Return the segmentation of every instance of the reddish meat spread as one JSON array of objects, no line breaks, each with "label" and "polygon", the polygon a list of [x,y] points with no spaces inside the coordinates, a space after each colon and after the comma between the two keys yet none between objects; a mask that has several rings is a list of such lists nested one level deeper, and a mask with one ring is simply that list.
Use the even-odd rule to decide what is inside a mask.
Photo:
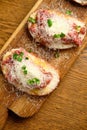
[{"label": "reddish meat spread", "polygon": [[[21,85],[31,88],[29,89],[36,88],[42,88],[47,86],[47,84],[49,84],[52,79],[52,74],[50,72],[46,72],[42,67],[36,65],[32,60],[33,59],[28,58],[28,57],[26,58],[27,53],[24,53],[26,52],[19,50],[14,51],[11,55],[9,55],[7,59],[2,62],[2,66],[4,66],[5,64],[6,68],[6,72],[5,76],[10,83],[15,84],[16,81],[16,84],[20,82],[20,84],[23,84]],[[18,57],[18,59],[16,59],[16,54]],[[35,75],[35,70],[38,73],[36,74]]]},{"label": "reddish meat spread", "polygon": [[65,15],[54,11],[53,10],[49,10],[41,9],[39,10],[38,10],[30,16],[33,19],[35,19],[35,23],[31,23],[33,22],[31,21],[28,22],[28,27],[29,31],[32,36],[36,41],[37,42],[39,42],[44,45],[50,48],[56,49],[60,48],[58,49],[64,49],[69,48],[74,46],[78,46],[82,44],[82,40],[83,40],[86,33],[86,28],[84,23],[79,20],[77,20],[77,19],[70,16]]},{"label": "reddish meat spread", "polygon": [[33,54],[27,52],[25,49],[21,48],[16,48],[18,49],[13,49],[5,54],[3,57],[1,65],[3,73],[8,82],[21,91],[25,92],[32,95],[40,95],[38,96],[46,95],[53,91],[57,86],[59,82],[59,75],[57,71],[50,65],[42,59],[41,59]]}]

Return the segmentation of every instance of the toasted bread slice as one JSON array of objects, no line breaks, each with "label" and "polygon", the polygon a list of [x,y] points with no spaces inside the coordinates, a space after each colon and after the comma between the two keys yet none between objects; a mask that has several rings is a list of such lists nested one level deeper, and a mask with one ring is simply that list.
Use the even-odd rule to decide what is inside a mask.
[{"label": "toasted bread slice", "polygon": [[13,85],[18,89],[21,91],[25,92],[31,95],[36,95],[41,96],[46,95],[50,93],[58,86],[59,80],[59,73],[50,65],[42,59],[41,59],[36,56],[32,54],[27,52],[26,50],[22,48],[17,48],[19,49],[13,49],[5,54],[3,57],[1,65],[3,73],[5,77],[8,81],[9,83]]},{"label": "toasted bread slice", "polygon": [[82,6],[87,5],[87,0],[72,0],[74,1],[82,5]]},{"label": "toasted bread slice", "polygon": [[82,40],[83,40],[86,33],[86,29],[85,25],[82,21],[78,20],[77,19],[67,15],[62,14],[53,10],[40,9],[30,15],[28,22],[28,28],[30,33],[37,43],[38,42],[39,42],[44,45],[51,49],[66,49],[78,46],[82,44]]}]

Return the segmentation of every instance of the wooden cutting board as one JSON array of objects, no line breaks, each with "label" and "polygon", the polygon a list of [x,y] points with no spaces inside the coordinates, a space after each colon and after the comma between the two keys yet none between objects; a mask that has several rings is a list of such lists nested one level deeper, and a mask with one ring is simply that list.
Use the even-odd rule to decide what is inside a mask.
[{"label": "wooden cutting board", "polygon": [[[32,50],[32,52],[36,54],[38,54],[39,57],[43,58],[53,65],[54,65],[56,69],[60,70],[60,74],[61,80],[65,74],[69,69],[74,62],[77,57],[84,48],[86,45],[87,35],[85,38],[81,47],[75,49],[75,48],[68,50],[64,50],[59,52],[60,55],[59,58],[55,58],[54,55],[55,55],[55,51],[51,50],[50,52],[48,49],[38,45],[33,42],[35,41],[32,41],[31,37],[28,32],[27,25],[27,20],[30,14],[34,11],[39,8],[51,8],[55,9],[60,10],[64,13],[67,9],[72,10],[73,14],[73,16],[77,16],[79,18],[83,19],[86,24],[87,24],[87,19],[86,17],[87,13],[87,9],[80,6],[77,9],[74,5],[67,1],[63,0],[58,1],[56,0],[38,0],[36,4],[35,5],[22,22],[17,29],[13,34],[9,40],[7,41],[5,45],[0,52],[0,59],[1,59],[4,53],[13,48],[22,47],[23,47],[27,50],[33,49]],[[47,96],[43,97],[33,96],[28,95],[24,93],[20,92],[7,83],[4,78],[2,74],[2,72],[0,76],[1,91],[0,91],[3,96],[0,97],[1,102],[8,108],[18,115],[22,117],[26,117],[31,116],[37,112],[40,108],[45,100],[46,100]],[[3,101],[3,97],[4,95],[4,99]]]},{"label": "wooden cutting board", "polygon": [[1,105],[0,106],[0,130],[2,130],[2,128],[3,128],[8,116],[8,113],[7,108]]}]

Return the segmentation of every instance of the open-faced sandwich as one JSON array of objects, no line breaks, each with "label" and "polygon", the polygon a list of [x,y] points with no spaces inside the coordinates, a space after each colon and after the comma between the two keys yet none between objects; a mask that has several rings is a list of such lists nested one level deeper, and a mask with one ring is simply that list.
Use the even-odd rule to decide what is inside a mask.
[{"label": "open-faced sandwich", "polygon": [[53,10],[44,9],[40,9],[35,12],[31,14],[28,20],[28,28],[30,33],[37,43],[38,42],[39,42],[44,45],[51,49],[65,49],[74,47],[79,46],[82,44],[82,40],[83,40],[86,33],[86,29],[85,24],[81,21],[76,19],[71,16],[60,13],[57,12]]},{"label": "open-faced sandwich", "polygon": [[87,0],[72,0],[84,6],[85,5],[87,5]]},{"label": "open-faced sandwich", "polygon": [[27,52],[26,50],[22,48],[17,48],[19,49],[13,49],[5,54],[3,57],[1,65],[3,73],[8,82],[13,85],[18,89],[31,95],[40,95],[38,96],[46,95],[53,91],[57,86],[59,82],[59,75],[57,71],[50,65],[42,59],[39,58],[32,54]]}]

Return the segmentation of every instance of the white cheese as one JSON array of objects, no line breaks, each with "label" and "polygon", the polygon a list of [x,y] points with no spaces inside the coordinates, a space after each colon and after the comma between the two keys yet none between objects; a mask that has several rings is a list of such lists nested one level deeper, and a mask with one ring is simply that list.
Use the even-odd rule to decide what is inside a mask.
[{"label": "white cheese", "polygon": [[49,27],[46,22],[45,30],[46,28],[46,33],[50,35],[48,36],[53,36],[55,34],[60,34],[62,31],[65,35],[66,34],[69,32],[70,28],[69,24],[66,18],[62,15],[58,16],[59,15],[54,15],[52,16],[54,17],[50,18],[52,22],[52,25],[53,26]]},{"label": "white cheese", "polygon": [[52,26],[50,28],[48,25],[46,20],[45,23],[46,21],[45,26],[46,24],[45,28],[46,32],[49,36],[53,36],[55,34],[60,34],[61,32],[65,34],[66,36],[70,31],[70,29],[71,31],[74,23],[79,26],[84,27],[84,23],[77,20],[73,18],[68,17],[70,18],[63,16],[65,15],[59,14],[61,15],[57,15],[56,13],[50,18],[52,22]]},{"label": "white cheese", "polygon": [[[28,86],[27,82],[29,79],[38,78],[42,84],[43,82],[44,81],[46,76],[41,72],[40,68],[28,60],[23,59],[21,62],[19,62],[15,60],[14,63],[14,67],[12,67],[11,72],[10,72],[13,78],[14,74],[15,76],[18,80],[20,83],[21,85],[22,83],[23,87],[29,87],[29,84]],[[26,76],[23,72],[22,67],[25,66],[26,66],[27,72]]]},{"label": "white cheese", "polygon": [[[2,69],[3,73],[7,79],[9,83],[10,83],[16,87],[18,89],[23,92],[26,92],[27,94],[36,95],[40,95],[38,96],[45,95],[46,95],[52,92],[57,86],[60,80],[59,77],[59,72],[58,72],[51,66],[43,60],[31,54],[29,54],[22,48],[18,48],[20,49],[13,49],[5,54],[3,58],[2,65]],[[13,62],[12,59],[10,63],[10,61],[5,64],[3,64],[4,62],[8,60],[9,55],[13,56],[13,53],[18,50],[19,51],[23,51],[24,55],[25,54],[21,62],[18,61],[13,59]],[[27,84],[27,80],[34,78],[35,78],[35,77],[40,80],[41,83],[39,85],[35,86],[31,86]],[[22,67],[25,65],[28,72],[26,75],[24,74],[22,70],[24,69]],[[29,56],[30,59],[27,60],[26,61],[24,57],[27,56],[25,55]],[[39,89],[35,89],[36,87],[41,88]],[[45,73],[43,71],[44,69]]]}]

